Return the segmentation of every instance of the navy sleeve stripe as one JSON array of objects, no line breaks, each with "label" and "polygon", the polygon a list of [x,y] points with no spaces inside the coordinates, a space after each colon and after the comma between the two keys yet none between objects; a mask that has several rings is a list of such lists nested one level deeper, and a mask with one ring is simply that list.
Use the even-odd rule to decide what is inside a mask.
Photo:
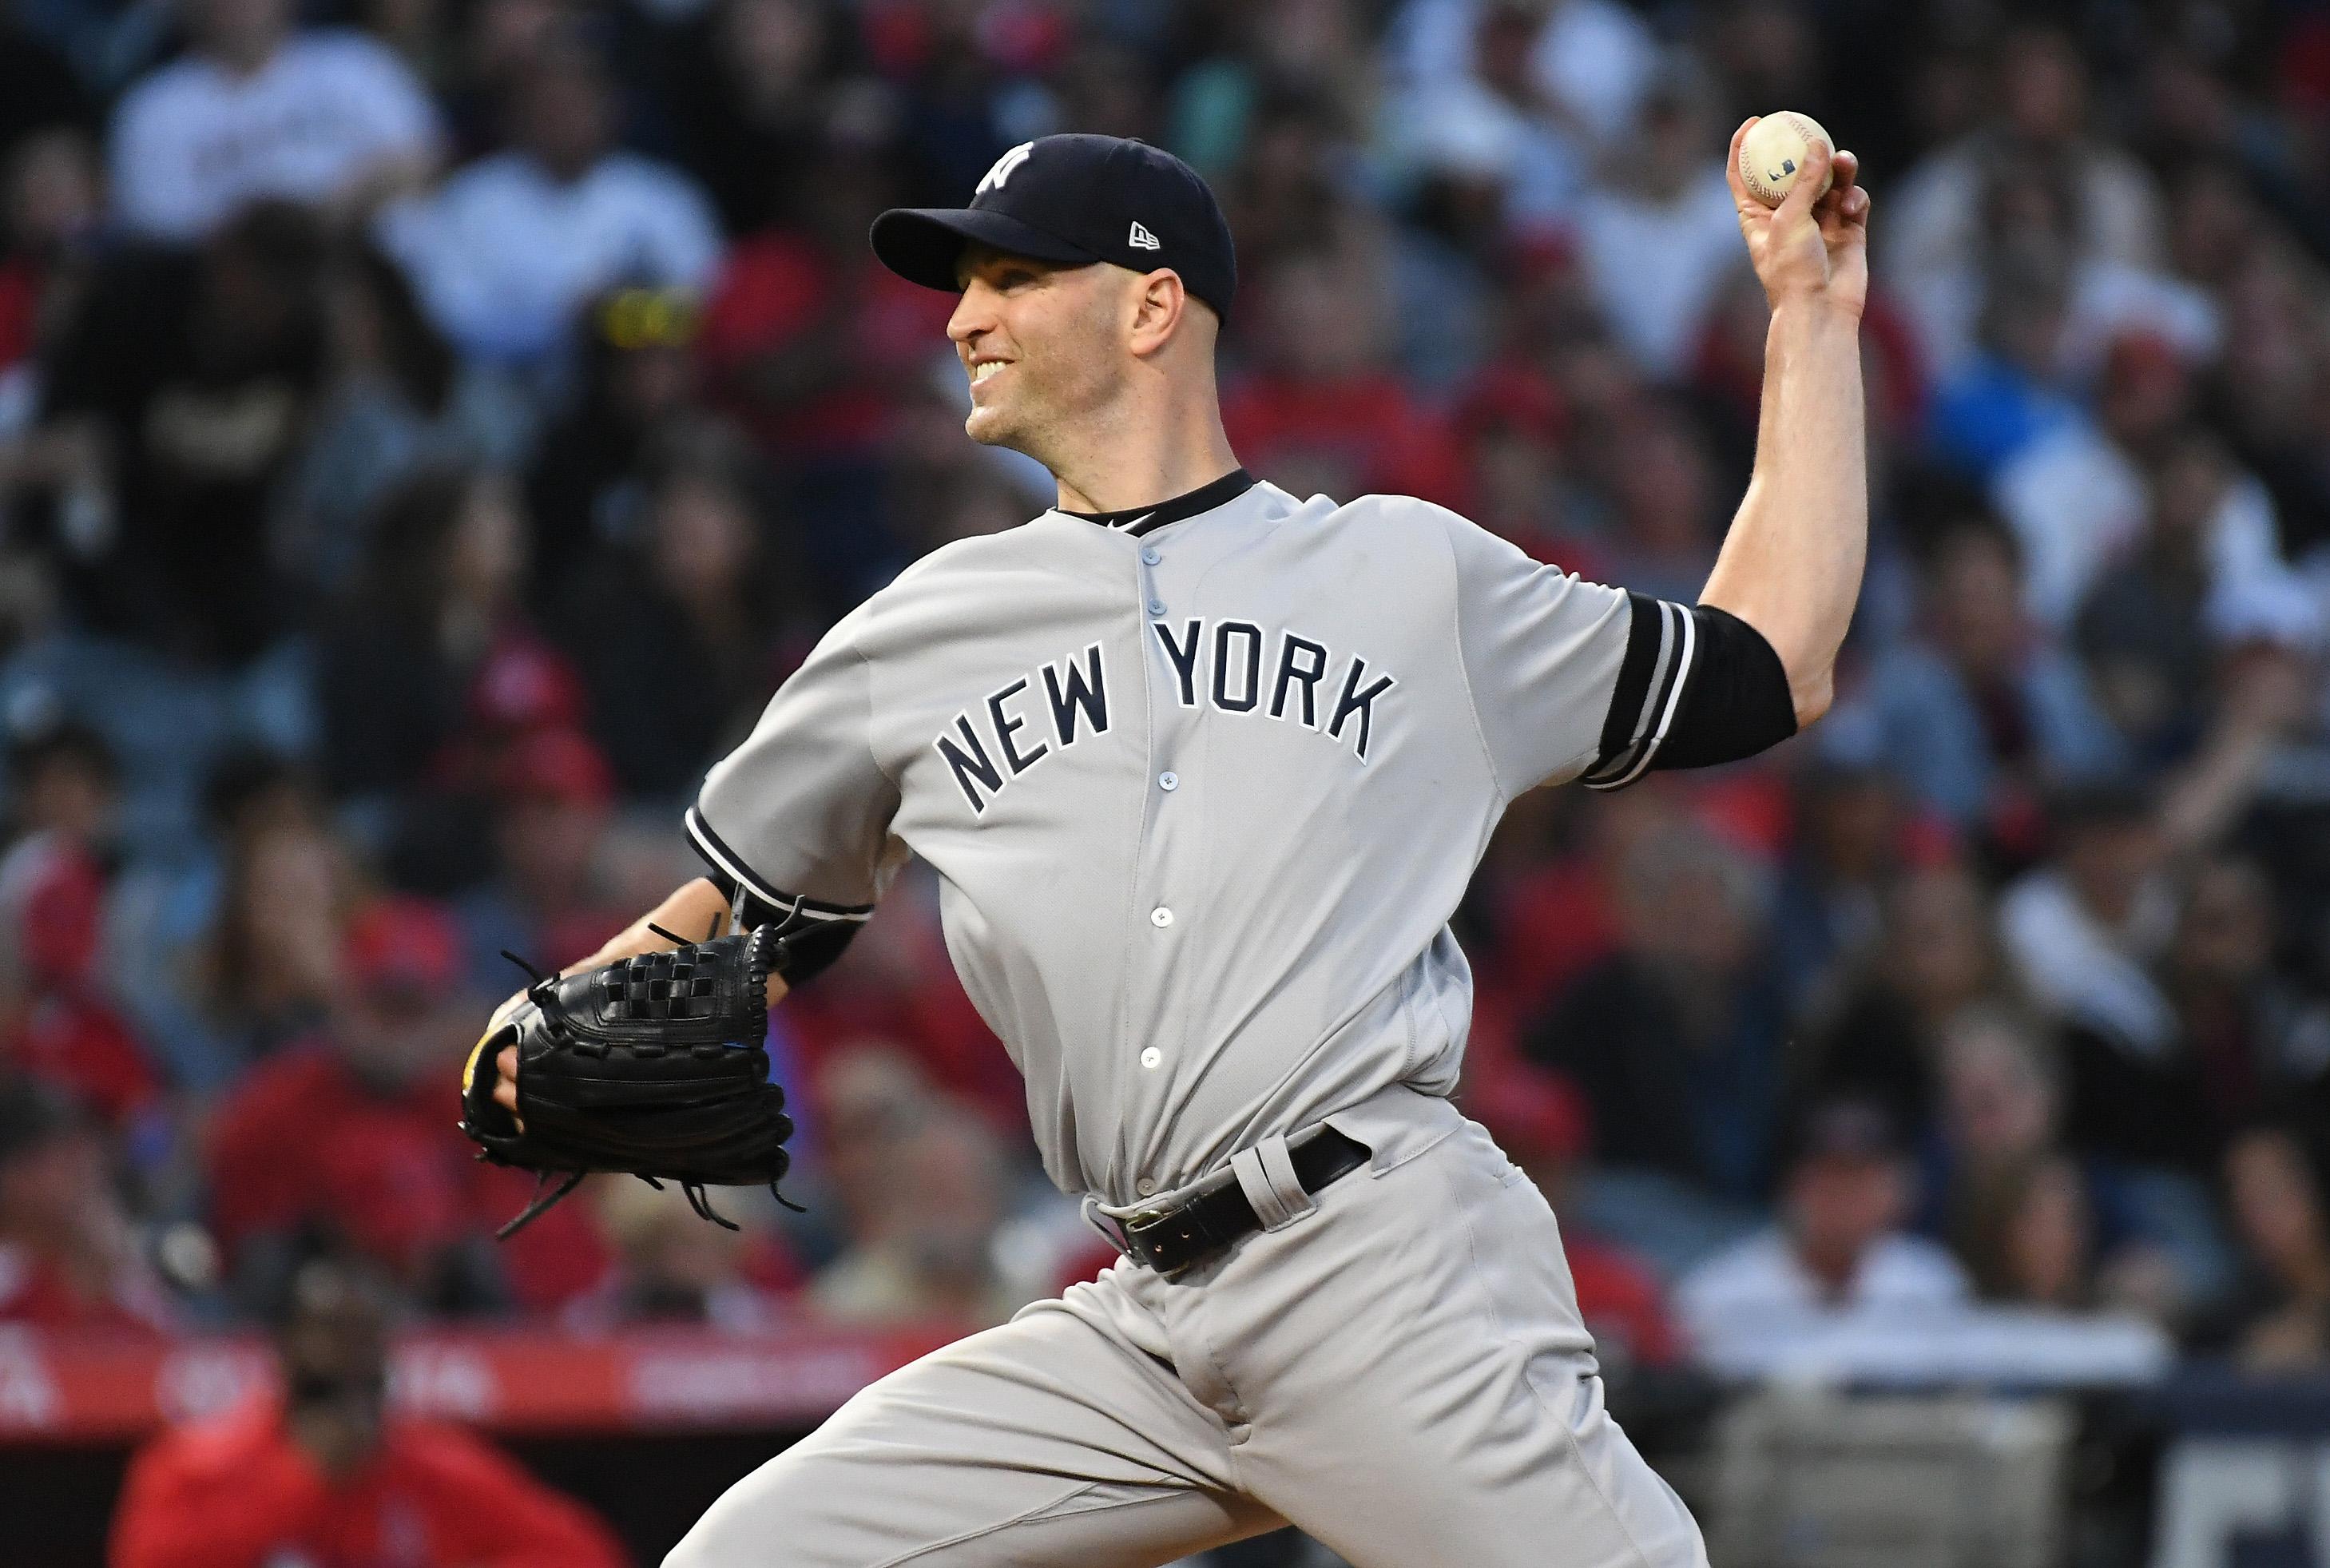
[{"label": "navy sleeve stripe", "polygon": [[1650,766],[1671,726],[1691,673],[1697,645],[1696,628],[1691,610],[1672,603],[1629,594],[1634,616],[1609,719],[1605,722],[1603,755],[1583,778],[1588,788],[1611,790],[1632,783]]},{"label": "navy sleeve stripe", "polygon": [[[753,874],[744,862],[710,827],[697,808],[689,807],[684,823],[692,845],[711,869],[711,879],[731,901],[741,922],[747,925],[793,921],[863,922],[870,917],[874,905],[847,906],[814,900],[804,895],[782,893]],[[738,897],[740,891],[766,908],[760,921],[749,921]]]},{"label": "navy sleeve stripe", "polygon": [[1627,596],[1630,619],[1627,642],[1604,725],[1595,768],[1600,769],[1639,740],[1645,703],[1663,658],[1665,642],[1660,602],[1630,591]]}]

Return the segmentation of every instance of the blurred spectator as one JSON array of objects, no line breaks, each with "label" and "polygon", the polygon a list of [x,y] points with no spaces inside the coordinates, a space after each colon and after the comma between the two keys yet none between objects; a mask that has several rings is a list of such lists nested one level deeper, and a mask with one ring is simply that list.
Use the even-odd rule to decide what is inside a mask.
[{"label": "blurred spectator", "polygon": [[[57,328],[86,279],[103,210],[94,147],[80,130],[58,126],[8,144],[0,155],[0,441],[19,433],[35,412],[40,391],[33,357]],[[54,481],[58,455],[19,449],[12,461],[0,460],[0,496],[11,486],[43,477]]]},{"label": "blurred spectator", "polygon": [[[2133,157],[2090,132],[2086,65],[2070,38],[2041,23],[2016,28],[1999,41],[1989,82],[1995,113],[1983,117],[1981,128],[1937,152],[1908,173],[1898,192],[1886,251],[1913,297],[1930,290],[1937,280],[1973,269],[1999,229],[1994,213],[1984,213],[1986,194],[2000,181],[2060,187],[2064,205],[2078,213],[2079,256],[2130,269],[2154,269],[2164,256],[2161,198],[2149,175]],[[1946,371],[1956,357],[1945,349],[1933,357]]]},{"label": "blurred spectator", "polygon": [[2164,1325],[2173,1325],[2185,1305],[2185,1290],[2170,1254],[2145,1241],[2114,1238],[2098,1202],[2098,1190],[2074,1157],[2051,1150],[1996,1169],[1968,1197],[1956,1240],[1984,1300],[2068,1313],[2103,1311],[2146,1318]]},{"label": "blurred spectator", "polygon": [[82,524],[77,590],[84,611],[99,626],[186,657],[242,665],[285,630],[285,602],[263,550],[265,498],[297,451],[308,404],[323,381],[323,237],[311,214],[281,202],[251,205],[212,233],[198,252],[126,250],[102,269],[55,348],[44,392],[47,417],[61,427],[88,430],[118,454],[109,503]]},{"label": "blurred spectator", "polygon": [[1726,522],[1714,456],[1701,423],[1676,400],[1646,399],[1629,407],[1605,431],[1589,462],[1615,514],[1610,536],[1603,541],[1605,570],[1632,590],[1694,604],[1713,567]]},{"label": "blurred spectator", "polygon": [[641,472],[657,445],[694,416],[699,394],[696,345],[699,311],[690,296],[678,289],[620,288],[592,302],[581,321],[580,392],[537,441],[525,481],[531,586],[535,601],[557,603],[609,549],[635,544],[646,534],[646,487]]},{"label": "blurred spectator", "polygon": [[351,216],[426,178],[434,167],[438,137],[434,110],[420,85],[395,55],[369,36],[334,30],[295,31],[289,0],[198,0],[185,9],[192,52],[142,80],[125,96],[115,116],[111,154],[114,203],[124,225],[138,233],[176,242],[199,241],[255,199],[278,198],[317,203]]},{"label": "blurred spectator", "polygon": [[586,737],[573,730],[544,728],[517,741],[503,760],[495,826],[495,871],[491,879],[462,896],[457,904],[467,946],[469,981],[482,995],[504,994],[518,978],[501,953],[516,951],[545,970],[563,968],[593,953],[630,923],[637,912],[614,903],[600,882],[613,798],[613,779],[604,757]]},{"label": "blurred spectator", "polygon": [[837,1213],[842,1236],[821,1238],[838,1250],[844,1236],[868,1233],[876,1227],[888,1203],[888,1174],[902,1157],[908,1140],[941,1103],[928,1074],[904,1047],[870,1034],[852,1039],[809,1068],[801,1143],[805,1176],[818,1184],[828,1203],[810,1204],[810,1226],[821,1229],[820,1214]]},{"label": "blurred spectator", "polygon": [[508,477],[485,468],[445,468],[422,470],[389,495],[373,523],[367,561],[339,610],[327,619],[319,635],[317,685],[324,725],[322,758],[326,777],[336,792],[358,798],[391,798],[431,777],[466,721],[473,684],[518,647],[554,659],[532,634],[523,599],[529,542],[518,496]]},{"label": "blurred spectator", "polygon": [[29,137],[63,128],[81,129],[93,126],[96,117],[87,87],[65,58],[17,15],[14,7],[0,15],[0,162],[12,157]]},{"label": "blurred spectator", "polygon": [[1951,1159],[1963,1168],[1994,1168],[2031,1159],[2049,1148],[2061,1132],[2065,1105],[2062,1063],[2057,1040],[2038,1019],[2003,999],[1989,999],[1968,1004],[1944,1020],[1933,1042],[1938,1084],[1938,1132]]},{"label": "blurred spectator", "polygon": [[1682,1280],[1676,1296],[1681,1315],[1704,1365],[1726,1377],[1750,1378],[1780,1369],[1796,1343],[1823,1327],[1861,1318],[1903,1324],[1962,1307],[1970,1297],[1970,1281],[1943,1248],[1901,1231],[1912,1201],[1910,1173],[1889,1120],[1874,1104],[1839,1100],[1810,1114],[1783,1188],[1780,1223],[1708,1261]]},{"label": "blurred spectator", "polygon": [[289,581],[327,596],[346,591],[365,562],[384,499],[418,473],[479,465],[516,455],[515,413],[498,402],[479,374],[468,372],[424,316],[403,271],[369,243],[354,242],[338,251],[326,274],[325,307],[327,376],[297,459],[275,496],[270,527],[270,553]]},{"label": "blurred spectator", "polygon": [[2012,957],[2032,997],[2065,1023],[2083,1028],[2137,1060],[2163,1061],[2174,1040],[2174,1012],[2148,968],[2170,937],[2175,910],[2161,874],[2161,837],[2146,802],[2137,792],[2116,784],[2063,797],[2054,812],[2057,857],[2009,888],[2000,904],[2000,919]]},{"label": "blurred spectator", "polygon": [[[523,1233],[528,1243],[496,1252],[485,1234],[522,1203],[526,1184],[478,1165],[448,1114],[446,1094],[489,1002],[464,987],[459,928],[442,909],[420,900],[384,899],[357,914],[348,931],[327,1034],[270,1060],[249,1075],[221,1109],[211,1151],[213,1224],[246,1294],[264,1294],[308,1236],[322,1234],[381,1265],[420,1304],[434,1311],[477,1311],[504,1307],[512,1289],[540,1306],[597,1279],[603,1258],[580,1210],[554,1209]],[[555,1279],[505,1281],[503,1270],[521,1271],[557,1250]]]},{"label": "blurred spectator", "polygon": [[620,282],[702,290],[711,286],[722,244],[712,213],[698,190],[679,172],[615,147],[617,105],[604,62],[577,36],[560,33],[545,41],[513,84],[508,106],[510,146],[455,174],[434,194],[384,214],[383,242],[412,272],[420,296],[441,331],[467,354],[488,361],[532,366],[542,362],[565,341],[577,309],[591,297]]},{"label": "blurred spectator", "polygon": [[270,1234],[284,1239],[304,1221],[323,1218],[418,1295],[430,1292],[432,1273],[453,1265],[469,1233],[456,1143],[446,1138],[442,1114],[421,1119],[423,1091],[432,1107],[465,1044],[463,1034],[478,1011],[458,987],[462,972],[457,930],[442,912],[414,901],[387,901],[364,909],[350,926],[339,956],[328,1036],[282,1053],[247,1076],[222,1109],[213,1148],[213,1212],[221,1239],[233,1258]]},{"label": "blurred spectator", "polygon": [[173,1327],[173,1307],[138,1252],[137,1237],[112,1176],[102,1132],[60,1093],[32,1080],[0,1072],[0,1324],[26,1324],[43,1328],[87,1328],[151,1335]]},{"label": "blurred spectator", "polygon": [[2195,1336],[2202,1346],[2228,1350],[2249,1365],[2272,1372],[2319,1367],[2330,1363],[2330,1207],[2319,1155],[2313,1145],[2287,1126],[2265,1123],[2240,1135],[2227,1148],[2222,1172],[2229,1215],[2241,1254],[2241,1271],[2233,1299]]},{"label": "blurred spectator", "polygon": [[[644,1324],[698,1324],[734,1333],[762,1333],[783,1323],[790,1315],[781,1293],[800,1284],[791,1261],[759,1228],[734,1232],[701,1220],[677,1187],[655,1188],[637,1180],[603,1177],[591,1196],[613,1266],[599,1286],[566,1304],[561,1323],[578,1331],[598,1333]],[[722,1210],[735,1217],[734,1204],[753,1202],[748,1194],[730,1191],[718,1199]]]},{"label": "blurred spectator", "polygon": [[1769,1189],[1785,1013],[1762,953],[1764,899],[1753,869],[1738,854],[1697,830],[1673,829],[1647,836],[1628,855],[1620,874],[1621,944],[1613,955],[1582,975],[1526,1034],[1523,1050],[1533,1062],[1567,1073],[1585,1092],[1604,1162],[1663,1172],[1726,1199],[1752,1202]]},{"label": "blurred spectator", "polygon": [[1850,973],[1838,997],[1809,1013],[1789,1072],[1791,1100],[1798,1109],[1844,1094],[1877,1101],[1902,1129],[1924,1129],[1938,1109],[1946,1040],[1968,1009],[2011,1000],[2014,988],[1983,886],[1962,866],[1944,864],[1911,873],[1890,884],[1882,895],[1880,935]]},{"label": "blurred spectator", "polygon": [[1566,227],[1585,189],[1593,136],[1545,99],[1532,76],[1528,45],[1539,18],[1527,7],[1501,3],[1473,7],[1476,29],[1472,76],[1425,83],[1392,100],[1384,118],[1387,149],[1395,165],[1419,180],[1425,193],[1439,184],[1438,199],[1423,203],[1429,212],[1455,197],[1485,207],[1490,217],[1530,230]]},{"label": "blurred spectator", "polygon": [[967,1110],[937,1100],[902,1135],[876,1199],[852,1214],[854,1224],[846,1251],[814,1279],[809,1297],[819,1312],[835,1321],[863,1326],[949,1322],[965,1331],[1003,1322],[1023,1304],[1000,1276],[994,1243],[1014,1198],[1009,1166],[997,1135]]},{"label": "blurred spectator", "polygon": [[1847,720],[1820,732],[1815,758],[1795,774],[1791,802],[1792,842],[1782,870],[1773,916],[1776,955],[1792,1014],[1802,1015],[1809,1003],[1834,1006],[1842,987],[1864,968],[1884,937],[1887,890],[1916,867],[1940,863],[1948,850],[1946,836],[1938,825],[1913,811],[1882,760],[1874,726]]},{"label": "blurred spectator", "polygon": [[1223,420],[1232,444],[1254,472],[1298,496],[1404,493],[1451,503],[1463,492],[1453,440],[1444,422],[1417,401],[1386,364],[1377,278],[1353,254],[1315,249],[1278,258],[1248,286],[1258,299],[1254,310],[1264,335],[1257,372],[1234,383],[1223,400]]},{"label": "blurred spectator", "polygon": [[1935,543],[1928,559],[1923,633],[1879,656],[1861,696],[1882,730],[1884,751],[1909,793],[1967,834],[1983,835],[2011,857],[2033,851],[2039,796],[2051,788],[2097,779],[2120,765],[2124,742],[2098,712],[2079,665],[2032,629],[2021,613],[2020,563],[2010,536],[1993,522],[1980,517],[1956,522]]},{"label": "blurred spectator", "polygon": [[2050,1153],[1999,1172],[1966,1217],[1959,1250],[1969,1261],[1976,1286],[1984,1299],[2067,1310],[2085,1310],[2097,1305],[2095,1223],[2078,1167],[2066,1156]]},{"label": "blurred spectator", "polygon": [[177,1032],[166,1037],[174,1075],[182,1085],[204,1096],[215,1094],[263,1058],[320,1025],[340,981],[340,945],[348,912],[356,902],[355,874],[344,848],[315,817],[296,808],[285,812],[256,811],[241,822],[229,839],[210,928],[187,952],[188,974],[176,978],[190,1005]]},{"label": "blurred spectator", "polygon": [[1717,149],[1725,136],[1708,113],[1709,86],[1694,63],[1680,58],[1664,66],[1648,93],[1637,132],[1608,156],[1604,183],[1588,193],[1577,222],[1585,269],[1605,321],[1648,376],[1667,383],[1680,382],[1720,283],[1744,263],[1738,217]]},{"label": "blurred spectator", "polygon": [[667,83],[667,99],[679,125],[685,163],[704,183],[729,235],[744,236],[796,216],[801,208],[797,189],[819,157],[848,31],[841,13],[819,0],[722,0],[701,9],[684,31]]},{"label": "blurred spectator", "polygon": [[1463,510],[1473,521],[1517,544],[1532,557],[1587,574],[1584,543],[1570,532],[1576,476],[1570,473],[1565,440],[1569,432],[1569,412],[1551,378],[1532,364],[1509,360],[1487,367],[1463,389],[1454,419],[1472,489]]},{"label": "blurred spectator", "polygon": [[704,316],[697,348],[712,402],[790,472],[789,499],[816,524],[805,541],[822,576],[852,597],[895,573],[901,529],[882,505],[895,469],[920,468],[924,446],[901,423],[905,404],[932,401],[933,366],[947,378],[943,449],[952,468],[1018,456],[965,446],[961,435],[961,371],[943,329],[955,303],[947,294],[908,284],[875,260],[864,236],[878,212],[913,200],[902,159],[852,118],[838,116],[806,167],[766,175],[791,183],[799,205],[787,218],[743,237],[730,250]]},{"label": "blurred spectator", "polygon": [[2064,628],[2098,590],[2098,579],[2134,560],[2155,573],[2174,563],[2204,593],[2212,579],[2236,580],[2278,571],[2279,549],[2272,502],[2257,481],[2231,468],[2221,445],[2203,437],[2189,424],[2194,401],[2191,373],[2172,345],[2147,330],[2115,337],[2105,357],[2092,420],[2081,418],[2035,441],[1999,471],[1994,491],[2001,510],[2016,531],[2028,562],[2027,604],[2050,627]]},{"label": "blurred spectator", "polygon": [[[2081,415],[2068,382],[2066,342],[2071,302],[2067,258],[2041,243],[2006,250],[1965,284],[1972,296],[1970,342],[1964,352],[1953,353],[1950,343],[1936,343],[1930,327],[1924,353],[1937,376],[1925,440],[1936,457],[1955,470],[1988,485],[2017,458],[2078,423]],[[2015,215],[2003,213],[1994,222],[2013,232]]]},{"label": "blurred spectator", "polygon": [[692,788],[716,754],[722,736],[741,736],[776,683],[772,655],[801,585],[776,554],[763,477],[750,454],[724,430],[698,429],[677,433],[656,463],[643,501],[642,534],[631,548],[606,552],[567,609],[564,640],[589,690],[592,725],[625,795],[672,800]]},{"label": "blurred spectator", "polygon": [[[2212,1167],[2223,1139],[2271,1108],[2291,1112],[2330,1112],[2330,1012],[2273,972],[2274,912],[2270,888],[2253,864],[2221,858],[2196,867],[2183,884],[2172,930],[2149,978],[2159,1014],[2117,1018],[2104,1000],[2074,1003],[2076,1025],[2070,1032],[2070,1130],[2079,1147],[2131,1160],[2177,1165],[2197,1172]],[[2109,959],[2083,960],[2099,998],[2110,983]]]},{"label": "blurred spectator", "polygon": [[2212,558],[2231,486],[2223,452],[2213,440],[2193,430],[2168,439],[2153,473],[2146,530],[2094,584],[2079,607],[2076,640],[2094,680],[2099,701],[2141,756],[2156,765],[2182,756],[2200,741],[2215,649],[2208,635],[2205,612],[2212,584],[2221,572]]},{"label": "blurred spectator", "polygon": [[119,769],[114,751],[104,737],[90,725],[71,718],[33,724],[14,737],[6,753],[10,804],[8,827],[10,841],[33,834],[52,834],[95,855],[114,852],[115,820],[119,804]]},{"label": "blurred spectator", "polygon": [[22,836],[0,861],[0,1063],[65,1091],[108,1127],[126,1129],[153,1109],[161,1085],[144,1044],[106,995],[99,945],[105,892],[102,873],[86,847],[73,837],[55,830]]},{"label": "blurred spectator", "polygon": [[626,1557],[609,1529],[581,1505],[548,1488],[497,1450],[459,1428],[398,1412],[389,1403],[389,1293],[364,1267],[320,1258],[305,1264],[293,1280],[276,1341],[282,1386],[223,1415],[166,1432],[135,1456],[116,1516],[108,1560],[112,1568],[257,1568],[293,1561],[326,1568],[356,1568],[389,1561],[419,1568],[620,1568]]},{"label": "blurred spectator", "polygon": [[[1595,146],[1619,144],[1634,128],[1642,99],[1653,86],[1658,58],[1655,39],[1645,21],[1615,0],[1549,0],[1546,4],[1518,5],[1503,0],[1409,0],[1396,13],[1388,43],[1396,75],[1423,94],[1462,90],[1469,75],[1500,73],[1509,60],[1525,64],[1530,94],[1547,112]],[[1492,47],[1503,58],[1493,61],[1485,56]]]}]

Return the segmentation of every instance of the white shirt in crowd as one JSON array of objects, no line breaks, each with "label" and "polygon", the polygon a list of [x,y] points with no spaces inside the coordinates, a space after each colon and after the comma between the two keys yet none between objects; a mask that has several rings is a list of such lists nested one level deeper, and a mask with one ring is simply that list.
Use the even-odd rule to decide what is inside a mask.
[{"label": "white shirt in crowd", "polygon": [[[2025,560],[2026,609],[2057,631],[2070,625],[2100,575],[2142,543],[2152,498],[2143,470],[2089,420],[2079,420],[2040,438],[2003,466],[1993,483],[1994,500],[2018,536]],[[2212,593],[2255,581],[2283,580],[2290,574],[2280,558],[2278,523],[2270,495],[2246,472],[2231,484],[2208,528],[2206,549]]]},{"label": "white shirt in crowd", "polygon": [[1750,1380],[1775,1372],[1813,1336],[1864,1322],[1901,1322],[1924,1315],[1956,1314],[1970,1304],[1973,1288],[1962,1268],[1946,1249],[1927,1240],[1898,1233],[1880,1239],[1862,1256],[1842,1299],[1833,1301],[1800,1260],[1786,1233],[1775,1226],[1741,1240],[1685,1275],[1675,1296],[1681,1321],[1704,1365],[1719,1375]]},{"label": "white shirt in crowd", "polygon": [[120,222],[138,234],[181,242],[199,240],[252,200],[272,197],[322,203],[346,192],[386,162],[433,156],[440,143],[437,117],[428,95],[397,55],[377,42],[353,32],[325,30],[296,33],[256,72],[239,76],[206,56],[191,55],[154,72],[128,90],[116,114],[111,138],[113,199]]},{"label": "white shirt in crowd", "polygon": [[[1574,117],[1589,137],[1602,144],[1615,143],[1631,128],[1661,57],[1655,33],[1638,14],[1615,0],[1557,0],[1549,5],[1530,52],[1530,74],[1539,89]],[[1427,94],[1473,75],[1475,69],[1476,41],[1485,7],[1481,0],[1410,0],[1395,17],[1388,42],[1394,75],[1401,85]]]},{"label": "white shirt in crowd", "polygon": [[1719,161],[1672,199],[1657,203],[1636,192],[1596,189],[1588,195],[1580,212],[1579,238],[1584,270],[1603,318],[1636,364],[1659,381],[1681,380],[1695,353],[1710,308],[1728,276],[1746,268],[1736,209]]},{"label": "white shirt in crowd", "polygon": [[379,237],[413,279],[423,304],[440,329],[468,355],[516,364],[539,360],[563,343],[574,310],[595,293],[621,282],[704,290],[712,282],[722,254],[722,239],[709,203],[685,175],[656,162],[623,152],[610,153],[577,179],[561,183],[531,156],[513,151],[482,159],[450,177],[434,195],[402,202],[383,215]]},{"label": "white shirt in crowd", "polygon": [[2178,1023],[2172,1005],[2152,978],[2149,962],[2169,941],[2175,917],[2172,901],[2161,887],[2150,887],[2140,898],[2126,929],[2117,930],[2096,916],[2060,871],[2044,870],[2027,874],[2005,892],[1998,913],[2006,949],[2021,980],[2039,1004],[2057,1017],[2099,1032],[2122,1048],[2145,1055],[2159,1055],[2174,1044]]}]

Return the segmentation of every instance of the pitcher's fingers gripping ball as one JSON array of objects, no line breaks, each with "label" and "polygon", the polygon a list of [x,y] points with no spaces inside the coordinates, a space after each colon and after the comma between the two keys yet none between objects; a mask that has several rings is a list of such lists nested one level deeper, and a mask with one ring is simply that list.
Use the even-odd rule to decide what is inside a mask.
[{"label": "pitcher's fingers gripping ball", "polygon": [[[1727,175],[1744,241],[1770,302],[1776,307],[1785,298],[1817,296],[1857,319],[1867,300],[1866,233],[1871,207],[1869,194],[1859,185],[1859,163],[1854,153],[1833,149],[1817,125],[1802,116],[1782,115],[1748,119],[1733,135]],[[1773,189],[1764,171],[1750,178],[1750,150],[1776,120],[1802,120],[1814,133],[1805,140],[1792,128],[1784,128],[1785,146],[1802,147],[1802,156],[1781,159],[1796,166],[1779,176],[1785,188],[1775,203],[1757,188]]]},{"label": "pitcher's fingers gripping ball", "polygon": [[[633,957],[570,976],[538,978],[474,1046],[462,1079],[463,1131],[480,1146],[480,1158],[538,1172],[537,1198],[500,1232],[505,1238],[564,1196],[592,1173],[623,1173],[680,1185],[699,1214],[726,1226],[703,1195],[708,1185],[775,1186],[790,1167],[785,1144],[794,1131],[781,1088],[769,1080],[766,986],[781,948],[778,927],[765,926],[753,931]],[[515,1051],[515,1092],[496,1061]]]},{"label": "pitcher's fingers gripping ball", "polygon": [[[1794,111],[1783,111],[1753,120],[1736,147],[1736,167],[1751,194],[1766,206],[1778,208],[1806,165],[1814,143],[1833,149],[1835,145],[1819,123],[1808,116]],[[1833,183],[1833,170],[1823,167],[1815,197],[1826,194]]]}]

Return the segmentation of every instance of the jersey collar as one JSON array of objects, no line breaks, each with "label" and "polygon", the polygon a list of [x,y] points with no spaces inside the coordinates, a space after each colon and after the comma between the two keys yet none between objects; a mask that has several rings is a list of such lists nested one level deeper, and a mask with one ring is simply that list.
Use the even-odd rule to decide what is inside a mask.
[{"label": "jersey collar", "polygon": [[1256,480],[1242,467],[1201,487],[1150,506],[1100,513],[1084,513],[1061,510],[1062,515],[1135,536],[1223,505],[1254,486]]}]

